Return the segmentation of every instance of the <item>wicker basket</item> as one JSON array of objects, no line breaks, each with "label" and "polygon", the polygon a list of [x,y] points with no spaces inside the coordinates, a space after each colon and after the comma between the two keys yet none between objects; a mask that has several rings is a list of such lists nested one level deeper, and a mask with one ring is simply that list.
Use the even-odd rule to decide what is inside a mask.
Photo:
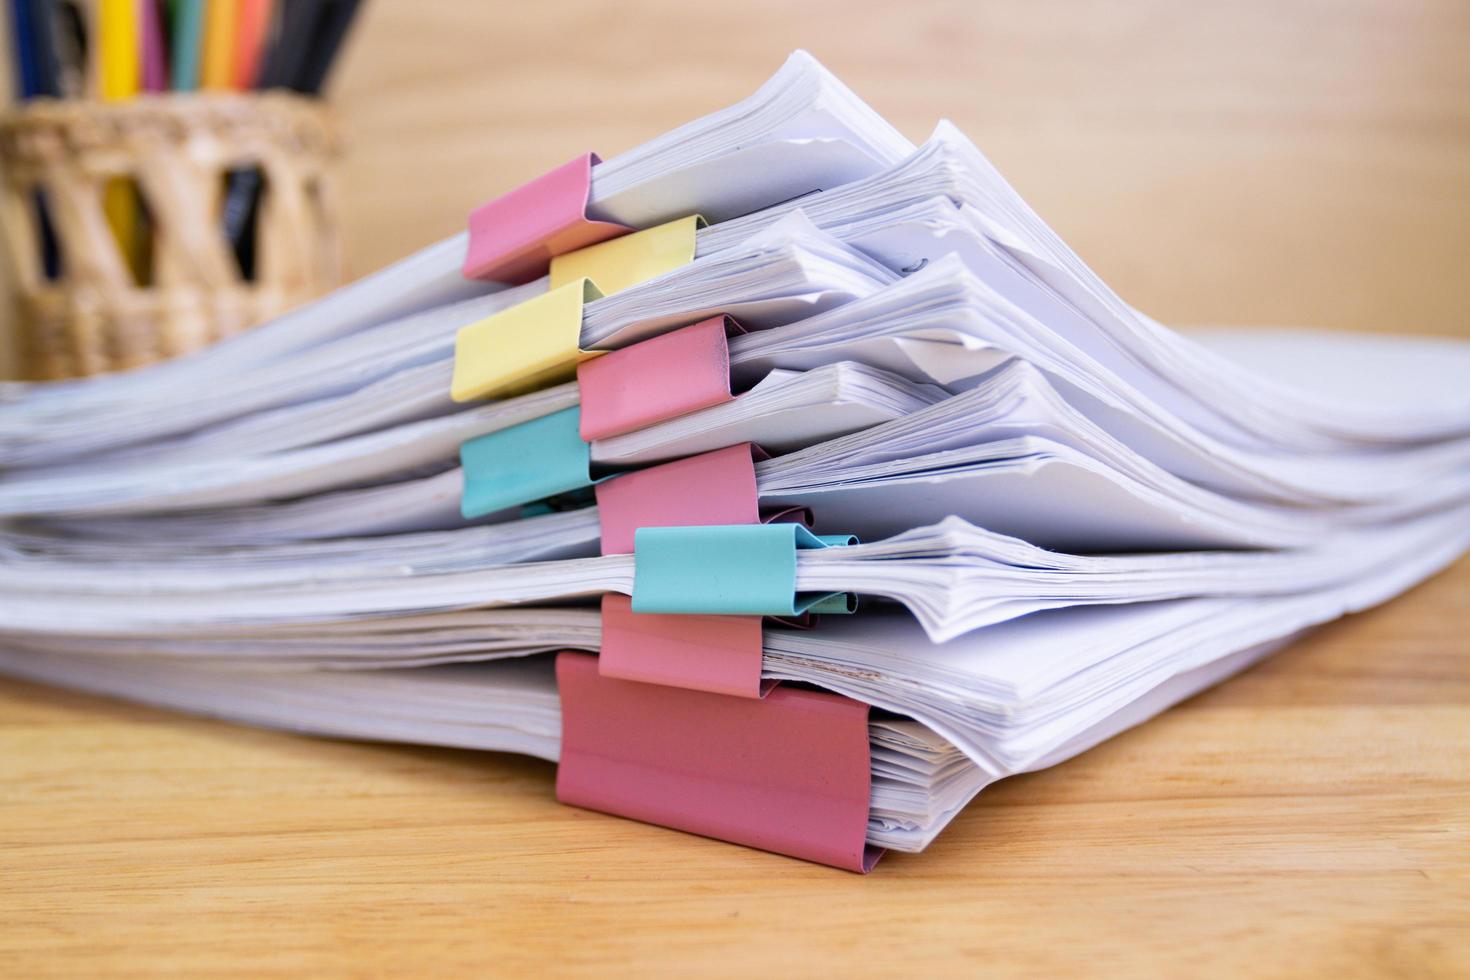
[{"label": "wicker basket", "polygon": [[[340,267],[331,169],[340,145],[321,103],[284,93],[147,96],[123,103],[39,100],[0,118],[0,219],[16,289],[21,370],[33,379],[58,379],[132,368],[195,350],[252,326],[339,283]],[[220,224],[228,171],[256,167],[264,177],[256,228],[254,277],[247,281]],[[108,221],[103,196],[119,191],[119,178],[134,180],[151,228],[150,281],[141,286]],[[40,246],[42,230],[35,204],[37,190],[43,194],[58,251],[60,275],[48,280]]]}]

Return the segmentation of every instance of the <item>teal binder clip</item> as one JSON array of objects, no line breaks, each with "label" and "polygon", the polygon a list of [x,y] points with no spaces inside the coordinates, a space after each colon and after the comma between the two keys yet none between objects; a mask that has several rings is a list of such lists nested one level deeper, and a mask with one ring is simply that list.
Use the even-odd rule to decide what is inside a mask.
[{"label": "teal binder clip", "polygon": [[856,600],[848,593],[798,595],[796,591],[796,551],[857,543],[851,536],[817,536],[798,523],[639,528],[635,535],[635,579],[631,609],[641,613],[704,614],[795,616],[806,612],[853,613]]},{"label": "teal binder clip", "polygon": [[464,481],[461,502],[461,516],[470,519],[592,486],[590,446],[579,435],[580,409],[574,407],[463,442],[460,452]]}]

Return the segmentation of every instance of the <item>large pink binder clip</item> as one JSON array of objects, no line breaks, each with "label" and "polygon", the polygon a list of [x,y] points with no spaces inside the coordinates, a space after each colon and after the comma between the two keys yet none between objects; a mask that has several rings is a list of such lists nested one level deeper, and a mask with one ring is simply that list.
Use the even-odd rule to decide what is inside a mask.
[{"label": "large pink binder clip", "polygon": [[526,283],[545,273],[550,258],[622,235],[634,230],[626,226],[587,218],[586,209],[590,199],[591,169],[600,159],[593,153],[587,153],[473,210],[469,216],[469,242],[463,266],[464,277],[515,284]]},{"label": "large pink binder clip", "polygon": [[715,316],[690,326],[661,335],[582,363],[577,369],[581,404],[580,434],[584,442],[614,436],[732,400],[727,336],[742,329],[728,316]]},{"label": "large pink binder clip", "polygon": [[869,872],[883,852],[866,844],[871,776],[868,705],[833,694],[777,686],[765,699],[739,698],[611,678],[599,673],[595,656],[563,651],[556,664],[562,709],[561,757],[557,777],[557,796],[562,802],[862,873]]}]

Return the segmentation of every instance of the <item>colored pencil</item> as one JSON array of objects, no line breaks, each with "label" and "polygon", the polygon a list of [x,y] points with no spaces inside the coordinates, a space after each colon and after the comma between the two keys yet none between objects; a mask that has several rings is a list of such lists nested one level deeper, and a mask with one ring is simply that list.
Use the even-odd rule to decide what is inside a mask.
[{"label": "colored pencil", "polygon": [[272,0],[239,0],[233,67],[234,88],[242,91],[254,89],[272,16]]},{"label": "colored pencil", "polygon": [[204,0],[174,0],[172,15],[171,60],[171,80],[173,90],[182,92],[193,91],[199,87],[204,15]]},{"label": "colored pencil", "polygon": [[203,90],[225,91],[233,88],[234,76],[232,65],[235,45],[234,37],[238,19],[237,14],[238,5],[237,0],[207,0],[204,23],[203,61],[201,73]]},{"label": "colored pencil", "polygon": [[[98,46],[100,94],[104,101],[119,101],[135,97],[141,81],[140,46],[140,30],[137,0],[98,0],[99,41]],[[146,282],[145,254],[139,235],[137,194],[132,182],[124,178],[115,178],[108,181],[104,190],[104,209],[120,250],[136,282]]]}]

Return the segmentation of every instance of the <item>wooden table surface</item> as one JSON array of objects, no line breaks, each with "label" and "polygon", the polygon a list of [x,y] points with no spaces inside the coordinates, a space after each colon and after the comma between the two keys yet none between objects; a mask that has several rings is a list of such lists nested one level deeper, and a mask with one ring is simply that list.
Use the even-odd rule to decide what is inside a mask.
[{"label": "wooden table surface", "polygon": [[[892,855],[867,879],[556,805],[550,766],[513,757],[305,739],[191,719],[17,683],[0,683],[0,975],[428,974],[565,972],[996,973],[1466,975],[1470,955],[1470,560],[1388,606],[1330,627],[1236,679],[1065,765],[993,786],[923,856]],[[971,134],[1041,212],[1128,300],[1167,322],[1290,323],[1470,336],[1470,9],[1462,2],[1040,3],[790,4],[477,4],[373,0],[335,86],[353,148],[344,183],[350,266],[361,273],[459,228],[468,207],[588,147],[608,155],[751,91],[793,46],[806,45],[916,140],[944,115]]]}]

